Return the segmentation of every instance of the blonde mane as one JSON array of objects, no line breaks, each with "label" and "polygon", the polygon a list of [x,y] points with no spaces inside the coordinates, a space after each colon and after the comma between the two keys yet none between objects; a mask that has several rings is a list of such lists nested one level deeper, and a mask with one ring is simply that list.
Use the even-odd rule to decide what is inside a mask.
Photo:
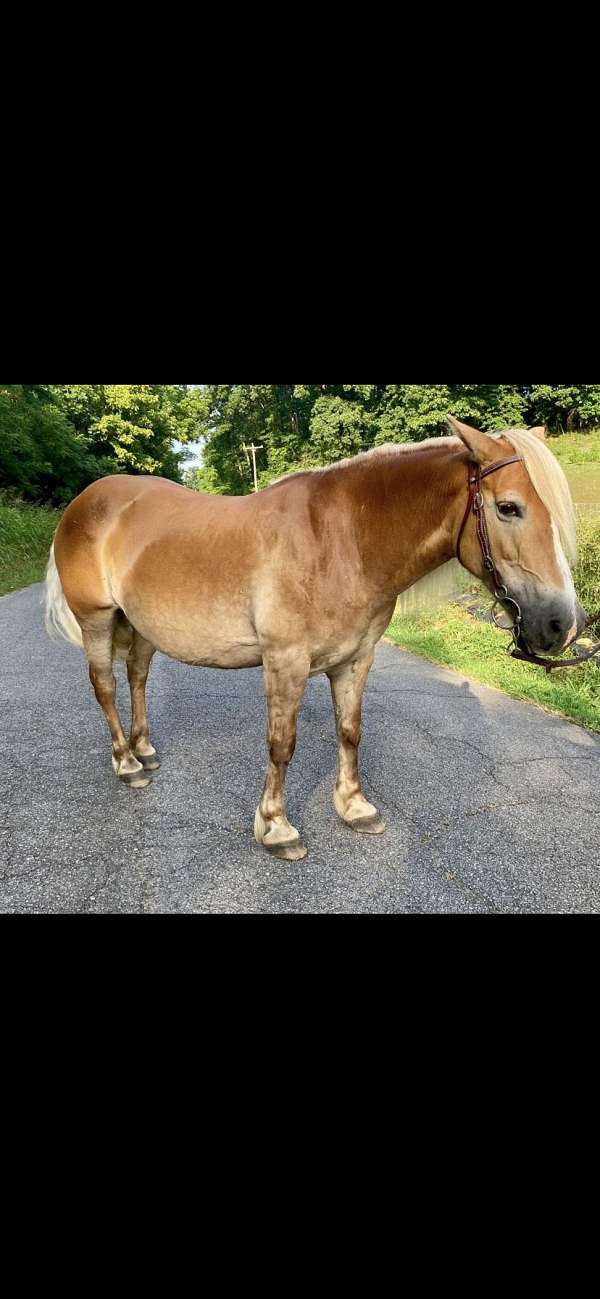
[{"label": "blonde mane", "polygon": [[508,429],[491,435],[495,439],[506,439],[522,457],[534,489],[548,510],[557,528],[563,550],[570,564],[574,566],[577,561],[576,517],[568,481],[560,464],[546,443],[530,432],[523,430]]}]

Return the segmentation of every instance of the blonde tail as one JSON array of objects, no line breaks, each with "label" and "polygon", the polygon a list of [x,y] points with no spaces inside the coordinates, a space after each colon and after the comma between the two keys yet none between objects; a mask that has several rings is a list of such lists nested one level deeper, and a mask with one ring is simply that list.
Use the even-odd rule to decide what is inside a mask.
[{"label": "blonde tail", "polygon": [[50,553],[47,569],[44,598],[45,602],[45,624],[48,635],[53,639],[63,638],[83,650],[83,640],[80,627],[66,601],[61,582],[56,565],[53,544]]}]

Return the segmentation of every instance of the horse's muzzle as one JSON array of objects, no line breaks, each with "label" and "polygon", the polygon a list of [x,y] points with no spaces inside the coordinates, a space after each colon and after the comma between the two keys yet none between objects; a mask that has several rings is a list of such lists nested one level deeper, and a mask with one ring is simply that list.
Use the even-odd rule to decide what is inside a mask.
[{"label": "horse's muzzle", "polygon": [[535,654],[557,654],[565,650],[584,630],[587,620],[587,615],[579,602],[553,593],[532,605],[525,599],[520,600],[522,616],[522,632],[528,646]]}]

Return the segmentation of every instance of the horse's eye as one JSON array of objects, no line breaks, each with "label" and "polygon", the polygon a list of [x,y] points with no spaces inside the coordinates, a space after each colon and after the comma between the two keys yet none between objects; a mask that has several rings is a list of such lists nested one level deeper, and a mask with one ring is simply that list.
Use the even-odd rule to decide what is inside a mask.
[{"label": "horse's eye", "polygon": [[504,517],[520,517],[520,511],[518,506],[513,502],[500,502],[497,506],[499,513]]}]

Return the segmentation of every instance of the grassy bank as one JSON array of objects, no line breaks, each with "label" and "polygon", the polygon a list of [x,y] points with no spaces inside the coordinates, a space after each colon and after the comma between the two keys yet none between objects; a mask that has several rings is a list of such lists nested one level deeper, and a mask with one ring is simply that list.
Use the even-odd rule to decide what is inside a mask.
[{"label": "grassy bank", "polygon": [[548,446],[555,456],[564,464],[583,464],[600,462],[600,429],[583,432],[569,433],[548,437]]},{"label": "grassy bank", "polygon": [[[455,604],[447,604],[434,612],[408,618],[395,616],[387,634],[397,644],[406,649],[440,663],[480,682],[503,690],[513,697],[526,700],[574,719],[581,724],[600,731],[600,663],[592,662],[577,668],[548,674],[538,667],[511,659],[505,651],[510,639],[492,625],[480,621]],[[574,576],[580,601],[590,613],[600,611],[600,520],[582,515],[578,521],[579,563]],[[489,605],[492,601],[486,592],[482,603]],[[600,628],[595,628],[594,638],[600,637]]]},{"label": "grassy bank", "polygon": [[0,496],[0,596],[42,579],[54,533],[61,515],[59,511],[52,511]]},{"label": "grassy bank", "polygon": [[600,685],[599,668],[591,664],[549,675],[540,668],[513,660],[505,653],[509,638],[491,625],[479,622],[468,613],[454,605],[430,616],[422,616],[415,620],[394,619],[387,635],[401,647],[451,668],[481,683],[501,689],[513,697],[531,702],[571,718],[585,726],[600,731]]}]

